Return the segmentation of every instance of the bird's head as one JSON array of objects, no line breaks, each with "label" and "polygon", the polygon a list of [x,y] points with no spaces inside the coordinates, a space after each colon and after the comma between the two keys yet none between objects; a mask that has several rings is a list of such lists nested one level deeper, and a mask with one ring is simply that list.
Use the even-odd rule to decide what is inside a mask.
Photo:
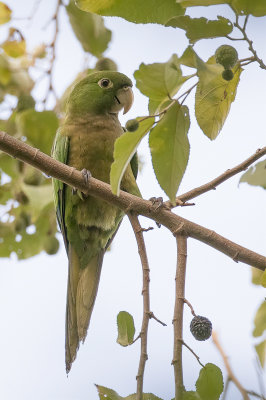
[{"label": "bird's head", "polygon": [[123,109],[124,115],[131,108],[133,101],[132,82],[127,76],[121,73],[113,71],[98,71],[100,72],[92,73],[80,81],[73,89],[69,97],[67,108],[67,114],[82,116],[88,114],[97,114],[99,115],[108,113],[112,114],[116,114]]}]

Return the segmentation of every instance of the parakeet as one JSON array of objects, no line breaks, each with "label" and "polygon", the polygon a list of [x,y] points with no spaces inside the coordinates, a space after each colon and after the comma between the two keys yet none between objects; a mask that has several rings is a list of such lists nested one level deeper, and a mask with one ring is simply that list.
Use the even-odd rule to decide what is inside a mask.
[{"label": "parakeet", "polygon": [[[69,372],[72,364],[76,357],[80,342],[85,340],[97,292],[100,276],[104,253],[109,246],[118,228],[123,217],[122,211],[100,199],[91,196],[85,197],[77,191],[55,179],[53,181],[56,212],[60,229],[62,233],[69,262],[66,315],[66,338],[65,345],[66,371]],[[114,141],[123,134],[123,130],[118,119],[118,112],[124,108],[124,114],[129,110],[133,102],[132,81],[122,73],[111,71],[101,71],[89,75],[78,83],[71,92],[67,105],[65,120],[56,135],[52,153],[52,157],[79,170],[87,169],[93,177],[108,183],[110,182],[110,168],[113,161]],[[133,172],[133,163],[127,167],[121,183],[121,189],[135,195],[141,196]]]}]

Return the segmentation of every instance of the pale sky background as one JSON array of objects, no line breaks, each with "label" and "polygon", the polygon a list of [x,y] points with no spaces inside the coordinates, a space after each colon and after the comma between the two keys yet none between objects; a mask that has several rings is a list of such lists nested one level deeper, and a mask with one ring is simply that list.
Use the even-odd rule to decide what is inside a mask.
[{"label": "pale sky background", "polygon": [[[0,265],[0,311],[1,319],[0,342],[1,354],[0,377],[0,398],[7,400],[98,400],[95,383],[114,389],[123,397],[135,392],[140,341],[125,349],[116,343],[116,314],[123,309],[134,315],[137,335],[140,329],[142,316],[141,271],[135,240],[126,217],[110,251],[105,257],[99,290],[86,342],[80,349],[70,374],[66,376],[64,362],[64,339],[67,271],[67,258],[62,244],[57,256],[40,255],[24,261],[2,259]],[[247,389],[259,390],[252,334],[254,314],[266,295],[264,290],[250,283],[251,273],[247,265],[233,262],[230,258],[199,242],[189,238],[186,295],[198,314],[208,317],[212,322],[236,375]],[[245,159],[265,144],[265,96],[266,72],[252,64],[242,73],[236,99],[220,136],[213,143],[203,134],[195,122],[193,94],[185,102],[190,107],[191,125],[189,135],[191,150],[189,164],[180,188],[179,194],[207,182]],[[155,226],[154,230],[145,235],[151,271],[151,311],[168,325],[164,328],[152,319],[150,323],[148,349],[149,359],[146,365],[144,389],[166,400],[174,397],[173,369],[171,365],[173,334],[172,323],[176,258],[175,239],[165,228],[158,229],[152,221],[141,218],[143,227]],[[194,200],[197,206],[174,210],[180,215],[209,228],[240,244],[265,255],[265,204],[266,194],[264,190],[244,184],[238,186],[239,174],[214,190]],[[106,18],[106,26],[113,31],[113,39],[106,54],[117,62],[120,70],[132,78],[140,63],[166,62],[174,52],[181,55],[188,43],[183,31],[154,25],[136,25],[117,18]],[[54,85],[59,96],[84,66],[84,57],[80,45],[72,33],[65,12],[61,11],[60,26],[54,75]],[[48,42],[53,34],[53,25],[43,30],[54,11],[55,0],[42,1],[32,25],[28,27],[28,21],[17,20],[15,25],[25,33],[29,50],[42,41]],[[191,317],[189,309],[185,306],[184,339],[200,357],[203,363],[212,362],[220,366],[226,378],[222,360],[211,340],[204,342],[196,342],[188,330]],[[139,152],[146,162],[138,182],[144,198],[163,195],[153,174],[147,143],[143,142]],[[248,30],[260,57],[266,60],[265,36],[265,18],[250,18]],[[185,347],[183,351],[185,384],[187,389],[193,390],[200,367],[193,355]],[[218,46],[229,41],[218,39],[198,42],[195,48],[204,60],[212,55]],[[147,99],[135,88],[135,104],[122,121],[147,113]],[[33,0],[8,0],[8,4],[17,18],[29,15],[33,6]],[[223,15],[231,15],[228,7],[193,9],[193,15],[198,16],[202,11],[215,18],[217,9]],[[249,57],[246,44],[241,42],[237,44],[240,58]],[[238,391],[232,385],[227,399],[242,399]],[[0,26],[0,41],[4,40],[9,25]]]}]

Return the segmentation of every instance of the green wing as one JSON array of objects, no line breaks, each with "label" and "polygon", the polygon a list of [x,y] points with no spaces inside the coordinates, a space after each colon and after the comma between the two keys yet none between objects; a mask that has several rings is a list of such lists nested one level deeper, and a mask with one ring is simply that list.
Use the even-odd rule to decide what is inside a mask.
[{"label": "green wing", "polygon": [[[68,244],[67,233],[65,223],[65,189],[66,185],[62,182],[56,179],[52,179],[53,183],[54,193],[54,200],[56,212],[57,219],[63,238],[67,253],[68,251]],[[56,134],[52,150],[52,157],[57,160],[67,165],[69,150],[69,137],[60,133],[60,128]]]}]

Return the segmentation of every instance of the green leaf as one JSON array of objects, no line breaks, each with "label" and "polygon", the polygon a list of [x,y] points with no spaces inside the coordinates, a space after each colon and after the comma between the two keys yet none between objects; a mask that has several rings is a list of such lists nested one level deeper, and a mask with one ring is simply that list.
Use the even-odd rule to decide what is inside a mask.
[{"label": "green leaf", "polygon": [[11,13],[12,13],[11,9],[5,4],[6,3],[0,2],[0,25],[9,22],[11,18]]},{"label": "green leaf", "polygon": [[252,283],[255,285],[261,285],[261,281],[263,273],[264,272],[256,268],[252,268],[251,270],[252,274]]},{"label": "green leaf", "polygon": [[261,277],[260,284],[264,287],[266,287],[266,270],[265,270],[262,275]]},{"label": "green leaf", "polygon": [[265,361],[266,357],[266,340],[263,341],[255,346],[255,349],[259,358],[260,363],[262,368],[264,368]]},{"label": "green leaf", "polygon": [[13,199],[13,184],[10,182],[3,185],[0,185],[0,204],[5,205],[8,200]]},{"label": "green leaf", "polygon": [[30,144],[39,149],[46,154],[50,154],[52,146],[56,131],[58,127],[58,119],[56,115],[53,111],[46,111],[38,112],[32,109],[28,109],[20,113],[19,114],[16,119],[17,127],[21,135],[26,137]]},{"label": "green leaf", "polygon": [[233,29],[233,24],[227,19],[219,15],[217,20],[209,20],[203,17],[199,18],[192,18],[187,15],[184,16],[180,16],[174,17],[167,21],[166,26],[177,27],[185,30],[187,37],[192,44],[201,39],[212,38],[218,37],[225,36],[231,33]]},{"label": "green leaf", "polygon": [[232,6],[236,11],[240,15],[244,15],[251,14],[254,16],[258,17],[266,15],[266,4],[265,0],[177,0],[177,3],[183,7],[200,6],[205,6],[223,4],[227,4]]},{"label": "green leaf", "polygon": [[29,185],[22,183],[21,188],[23,192],[27,197],[29,199],[30,205],[30,209],[32,216],[32,221],[35,222],[35,221],[38,217],[39,216],[41,211],[48,205],[53,203],[53,190],[52,185],[51,183],[39,186],[35,186]]},{"label": "green leaf", "polygon": [[0,84],[4,86],[6,86],[10,81],[11,77],[11,73],[8,61],[7,60],[4,55],[0,54]]},{"label": "green leaf", "polygon": [[[201,399],[198,393],[194,391],[187,391],[183,393],[182,400],[201,400]],[[174,398],[173,400],[175,400]]]},{"label": "green leaf", "polygon": [[192,46],[188,46],[182,55],[179,60],[180,64],[185,65],[192,68],[197,68],[202,64],[204,64],[204,61],[199,57],[195,51]]},{"label": "green leaf", "polygon": [[264,189],[266,189],[266,160],[265,160],[258,162],[255,166],[251,166],[241,177],[239,182],[245,182],[251,185],[256,186],[260,186]]},{"label": "green leaf", "polygon": [[[113,390],[102,386],[96,385],[95,385],[98,391],[99,397],[100,400],[135,400],[137,399],[136,394],[132,394],[126,397],[122,397],[117,394],[118,393]],[[162,399],[150,393],[143,393],[143,400],[162,400]]]},{"label": "green leaf", "polygon": [[82,11],[75,5],[75,1],[71,0],[66,8],[72,28],[77,38],[80,42],[85,52],[89,52],[97,57],[101,57],[102,53],[106,50],[111,39],[112,32],[109,29],[105,28],[103,18],[98,15],[87,12]]},{"label": "green leaf", "polygon": [[176,193],[185,171],[188,162],[189,152],[189,143],[187,135],[190,125],[189,112],[188,108],[175,102],[157,124],[150,132],[149,142],[152,158],[153,167],[158,181],[160,185],[173,203],[175,202]]},{"label": "green leaf", "polygon": [[263,302],[257,311],[256,316],[255,314],[254,325],[253,336],[256,337],[257,337],[261,336],[266,329],[266,301],[263,301]]},{"label": "green leaf", "polygon": [[120,396],[113,390],[102,386],[96,385],[97,391],[98,389],[99,399],[102,400],[122,400],[124,399]]},{"label": "green leaf", "polygon": [[223,391],[223,378],[221,370],[215,365],[211,363],[208,363],[200,370],[199,377],[196,383],[196,388],[198,393],[202,399],[214,400],[218,400],[220,396]]},{"label": "green leaf", "polygon": [[129,313],[125,311],[121,311],[117,316],[117,322],[118,332],[117,343],[118,343],[122,346],[127,346],[133,343],[134,336],[135,332],[135,329],[133,317]]},{"label": "green leaf", "polygon": [[0,170],[5,173],[12,178],[17,178],[18,174],[19,174],[18,161],[12,157],[4,153],[0,153]]},{"label": "green leaf", "polygon": [[138,70],[135,71],[134,76],[136,80],[136,85],[139,90],[145,95],[152,99],[161,101],[167,99],[171,96],[175,95],[179,88],[183,83],[182,79],[182,74],[177,55],[175,54],[165,63],[159,63],[149,64],[145,65],[144,63],[141,64]]},{"label": "green leaf", "polygon": [[137,120],[142,122],[139,123],[139,128],[135,132],[131,132],[127,131],[121,137],[116,140],[114,147],[114,161],[111,167],[110,178],[110,182],[112,190],[114,194],[119,195],[120,185],[123,175],[130,161],[135,153],[138,146],[140,142],[150,129],[154,123],[154,118],[148,118],[142,121],[140,120],[144,117],[138,117]]},{"label": "green leaf", "polygon": [[183,15],[185,11],[180,5],[176,3],[176,0],[164,0],[163,2],[160,0],[144,0],[129,0],[125,1],[117,0],[76,0],[77,6],[84,11],[86,11],[106,16],[116,16],[121,17],[131,22],[138,23],[154,23],[165,24],[172,16]]},{"label": "green leaf", "polygon": [[[162,400],[162,399],[158,397],[151,393],[143,393],[143,400]],[[137,400],[137,396],[136,394],[132,394],[128,396],[124,399],[127,400]]]},{"label": "green leaf", "polygon": [[223,126],[229,112],[232,102],[235,100],[236,92],[242,70],[238,64],[234,69],[234,76],[231,81],[227,81],[222,78],[223,66],[214,63],[214,56],[206,63],[198,63],[198,71],[199,81],[197,87],[195,101],[195,112],[197,121],[200,127],[206,136],[212,140],[216,138]]}]

